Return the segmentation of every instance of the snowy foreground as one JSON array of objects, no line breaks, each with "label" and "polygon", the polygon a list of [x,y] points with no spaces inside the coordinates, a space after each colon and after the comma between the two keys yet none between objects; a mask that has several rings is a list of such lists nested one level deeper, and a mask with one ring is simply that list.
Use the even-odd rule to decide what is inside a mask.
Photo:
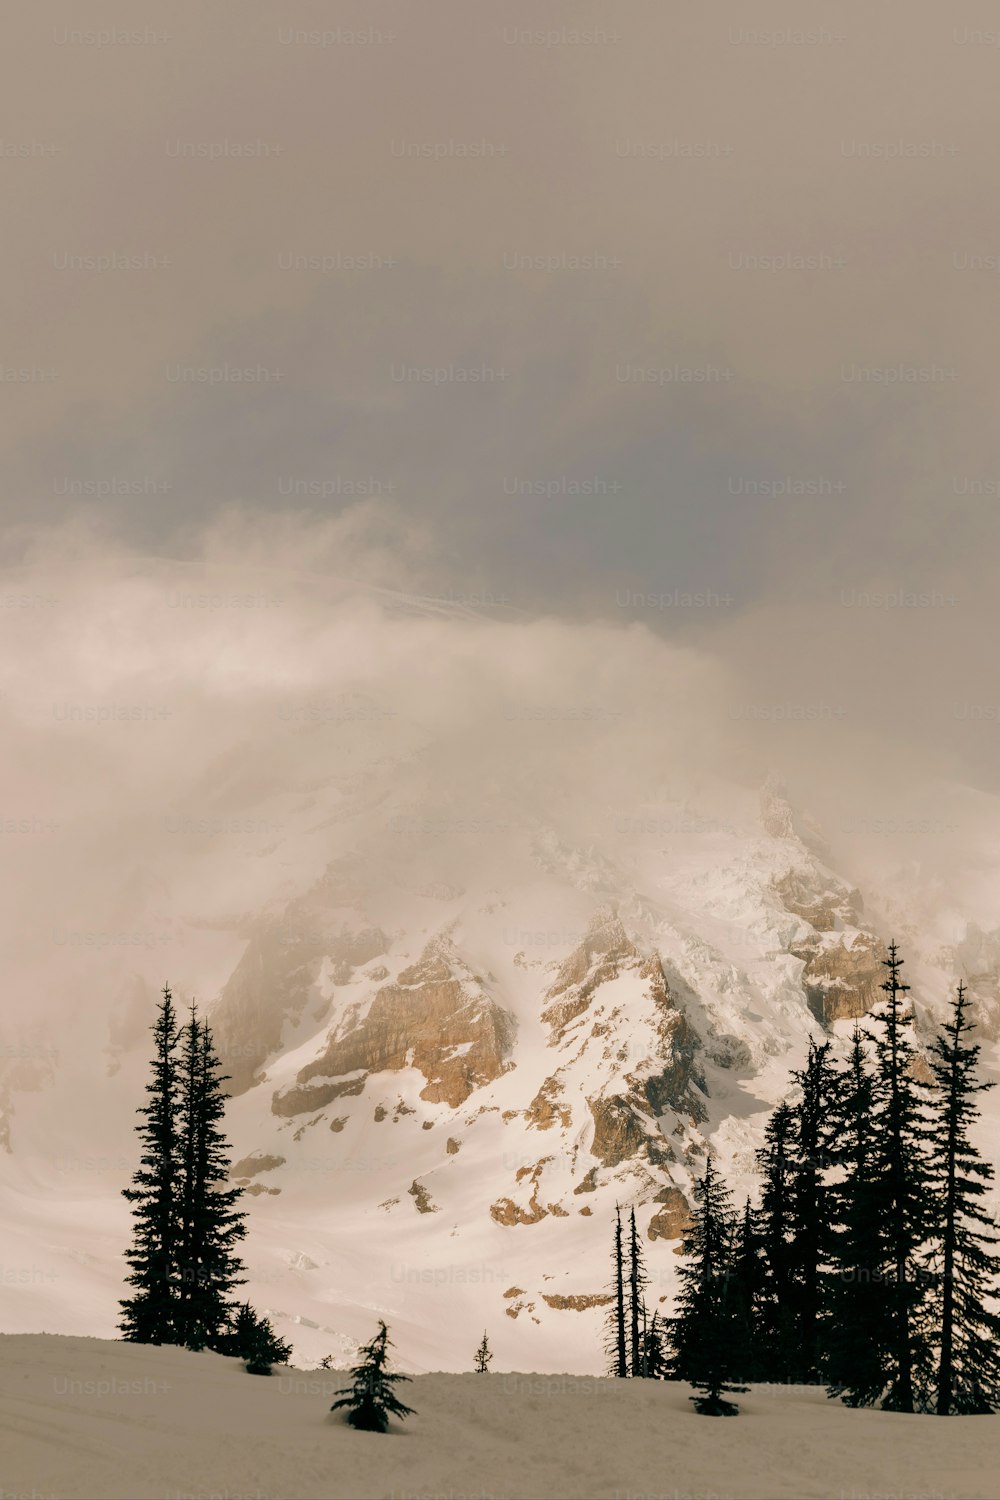
[{"label": "snowy foreground", "polygon": [[270,1379],[248,1376],[239,1363],[211,1354],[43,1334],[0,1336],[0,1496],[44,1498],[152,1497],[261,1500],[265,1497],[384,1497],[389,1500],[599,1497],[633,1500],[727,1497],[938,1500],[997,1496],[1000,1455],[1000,1417],[933,1419],[845,1409],[812,1389],[758,1387],[742,1399],[742,1416],[732,1421],[694,1416],[682,1385],[569,1376],[427,1374],[401,1391],[418,1414],[385,1436],[356,1433],[327,1408],[343,1379],[336,1372],[277,1370]]}]

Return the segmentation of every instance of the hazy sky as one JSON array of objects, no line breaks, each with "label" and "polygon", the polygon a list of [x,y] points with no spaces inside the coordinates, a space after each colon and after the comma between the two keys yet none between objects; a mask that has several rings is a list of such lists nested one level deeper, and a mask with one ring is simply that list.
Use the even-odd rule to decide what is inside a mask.
[{"label": "hazy sky", "polygon": [[[685,739],[747,743],[746,776],[782,762],[881,791],[903,765],[999,791],[1000,688],[995,663],[1000,438],[1000,212],[997,195],[999,25],[990,6],[848,1],[837,5],[438,0],[404,3],[220,0],[58,5],[41,2],[5,17],[2,282],[3,604],[9,817],[79,806],[99,828],[93,784],[138,797],[144,774],[166,800],[221,754],[238,755],[240,717],[209,718],[237,698],[321,682],[333,641],[361,654],[371,690],[373,640],[394,659],[366,604],[343,634],[343,581],[444,598],[502,622],[482,680],[509,694],[531,660],[554,702],[597,660],[618,662],[629,694],[668,694],[678,646],[695,651],[716,718],[686,708]],[[60,738],[54,703],[99,704],[114,696],[141,703],[199,701],[201,715],[145,740]],[[420,652],[405,658],[416,686],[463,700],[481,642],[456,627],[441,646],[449,668]],[[284,592],[281,607],[179,610],[163,593],[200,587]],[[6,858],[43,881],[51,846],[7,841]],[[138,830],[126,821],[103,848],[110,867]],[[97,832],[68,861],[103,858]],[[820,721],[801,735],[793,714],[810,708]]]}]

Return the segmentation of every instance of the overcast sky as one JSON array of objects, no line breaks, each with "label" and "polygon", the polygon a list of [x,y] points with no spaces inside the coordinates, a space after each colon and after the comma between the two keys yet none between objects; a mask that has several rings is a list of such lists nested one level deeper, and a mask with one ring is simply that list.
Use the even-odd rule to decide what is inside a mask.
[{"label": "overcast sky", "polygon": [[[447,599],[517,628],[556,616],[590,654],[628,626],[697,652],[733,723],[763,710],[770,758],[802,763],[802,742],[774,710],[821,707],[840,750],[814,756],[818,772],[863,778],[876,756],[997,791],[1000,694],[996,665],[1000,259],[998,33],[991,7],[909,3],[785,4],[428,0],[415,3],[220,0],[56,5],[42,1],[5,17],[2,282],[3,602],[14,815],[88,773],[16,732],[44,704],[189,679],[286,684],[318,636],[331,578]],[[279,561],[302,630],[206,631],[193,649],[189,617],[146,610],[149,579],[264,589]],[[144,644],[129,654],[141,603]]]}]

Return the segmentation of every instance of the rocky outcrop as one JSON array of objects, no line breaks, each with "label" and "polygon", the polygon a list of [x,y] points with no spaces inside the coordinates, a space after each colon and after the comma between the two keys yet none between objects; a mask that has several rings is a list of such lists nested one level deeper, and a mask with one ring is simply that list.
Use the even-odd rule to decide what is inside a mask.
[{"label": "rocky outcrop", "polygon": [[491,1206],[490,1213],[495,1222],[511,1227],[516,1225],[536,1223],[550,1214],[560,1217],[567,1216],[567,1211],[557,1203],[542,1204],[539,1197],[542,1175],[547,1164],[554,1159],[550,1156],[546,1156],[532,1166],[523,1166],[517,1169],[515,1176],[518,1185],[527,1180],[531,1185],[531,1195],[525,1206],[508,1197],[501,1198]]},{"label": "rocky outcrop", "polygon": [[562,964],[554,981],[547,992],[542,1018],[552,1029],[551,1045],[556,1045],[564,1039],[568,1026],[589,1007],[592,997],[603,984],[617,977],[625,967],[641,963],[641,955],[628,938],[620,919],[613,912],[603,911],[594,918],[583,941]]},{"label": "rocky outcrop", "polygon": [[417,1210],[421,1213],[430,1213],[439,1211],[431,1200],[430,1195],[425,1186],[415,1179],[407,1191],[414,1199]]},{"label": "rocky outcrop", "polygon": [[819,872],[793,868],[774,881],[772,888],[785,910],[809,923],[818,932],[830,932],[861,926],[863,906],[861,893]]},{"label": "rocky outcrop", "polygon": [[295,1113],[300,1108],[316,1108],[316,1101],[337,1084],[308,1085],[314,1078],[337,1079],[345,1075],[417,1068],[427,1081],[419,1097],[457,1109],[473,1091],[506,1071],[516,1032],[512,1016],[490,998],[482,981],[467,969],[449,942],[440,938],[429,943],[418,963],[402,971],[394,984],[379,988],[365,1017],[344,1034],[332,1036],[324,1052],[296,1075],[299,1086],[274,1100],[277,1113]]},{"label": "rocky outcrop", "polygon": [[687,1116],[693,1123],[702,1123],[707,1117],[705,1079],[697,1060],[703,1043],[686,1016],[675,1003],[658,959],[652,956],[638,970],[649,986],[647,992],[655,1004],[654,1025],[657,1042],[655,1058],[632,1076],[633,1086],[652,1115],[657,1118],[671,1111]]},{"label": "rocky outcrop", "polygon": [[356,969],[387,950],[388,939],[378,927],[362,925],[353,929],[332,917],[322,885],[290,905],[280,916],[259,921],[211,1016],[215,1046],[229,1076],[229,1092],[235,1097],[251,1087],[269,1057],[280,1049],[285,1027],[300,1020],[315,993],[324,960],[329,960],[329,976],[335,984],[344,984]]},{"label": "rocky outcrop", "polygon": [[549,1306],[558,1310],[584,1311],[597,1307],[608,1306],[613,1300],[612,1296],[605,1294],[548,1294],[542,1293],[542,1300]]},{"label": "rocky outcrop", "polygon": [[[599,1070],[618,1074],[616,1085],[586,1099],[595,1126],[590,1151],[605,1167],[614,1167],[637,1157],[660,1167],[673,1159],[673,1151],[657,1121],[676,1113],[693,1124],[706,1119],[704,1078],[698,1062],[701,1041],[670,988],[657,954],[643,953],[628,935],[618,914],[607,909],[596,915],[582,943],[565,959],[547,993],[543,1018],[553,1030],[549,1043],[565,1053],[574,1048],[573,1061],[596,1049]],[[570,1120],[558,1116],[565,1091],[563,1068],[543,1083],[525,1115],[537,1128],[567,1127]],[[635,980],[636,1002],[624,1011],[620,989],[606,990],[612,982],[630,974]],[[636,1062],[625,1070],[620,1066],[633,1052]],[[571,1065],[566,1073],[567,1084],[572,1077]]]},{"label": "rocky outcrop", "polygon": [[588,1105],[594,1121],[594,1134],[590,1149],[604,1166],[611,1167],[640,1156],[646,1156],[665,1163],[672,1159],[672,1152],[666,1140],[655,1141],[651,1135],[648,1124],[640,1117],[630,1100],[619,1095],[588,1100]]},{"label": "rocky outcrop", "polygon": [[872,934],[858,932],[832,943],[817,934],[791,946],[791,953],[804,962],[802,986],[812,1014],[825,1026],[838,1019],[855,1019],[866,1015],[878,998],[884,971],[881,960],[882,944]]},{"label": "rocky outcrop", "polygon": [[522,1311],[528,1311],[530,1315],[534,1311],[535,1303],[525,1300],[526,1294],[523,1288],[513,1287],[503,1293],[503,1297],[508,1303],[504,1310],[508,1317],[516,1319]]},{"label": "rocky outcrop", "polygon": [[233,1164],[230,1170],[230,1177],[234,1179],[249,1179],[261,1173],[273,1170],[285,1164],[286,1158],[278,1155],[269,1155],[261,1153],[254,1153]]},{"label": "rocky outcrop", "polygon": [[284,1117],[291,1117],[306,1112],[321,1110],[339,1098],[357,1096],[363,1092],[367,1077],[366,1073],[362,1075],[309,1087],[293,1088],[273,1096],[271,1105],[272,1113]]},{"label": "rocky outcrop", "polygon": [[684,1194],[676,1187],[664,1187],[655,1196],[654,1201],[661,1205],[653,1215],[647,1229],[647,1236],[652,1241],[661,1238],[669,1240],[680,1240],[691,1223],[690,1207]]},{"label": "rocky outcrop", "polygon": [[558,1124],[565,1129],[571,1125],[572,1115],[569,1105],[559,1102],[562,1094],[562,1086],[557,1076],[550,1076],[542,1084],[525,1112],[525,1119],[530,1126],[543,1130],[549,1129]]}]

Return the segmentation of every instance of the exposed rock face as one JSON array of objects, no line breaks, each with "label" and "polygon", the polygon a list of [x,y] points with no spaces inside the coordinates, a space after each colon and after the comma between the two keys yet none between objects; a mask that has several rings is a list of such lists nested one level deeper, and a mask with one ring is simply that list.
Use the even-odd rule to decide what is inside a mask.
[{"label": "exposed rock face", "polygon": [[477,1088],[499,1076],[506,1068],[516,1032],[512,1016],[490,998],[480,978],[471,974],[447,939],[439,938],[429,943],[418,963],[400,972],[397,982],[379,989],[364,1018],[340,1035],[334,1032],[324,1053],[297,1074],[300,1087],[274,1099],[276,1113],[296,1113],[336,1097],[334,1083],[305,1088],[313,1078],[336,1079],[346,1075],[417,1068],[428,1080],[419,1097],[432,1103],[442,1102],[456,1109]]},{"label": "exposed rock face", "polygon": [[869,933],[859,932],[834,943],[825,943],[819,935],[792,946],[790,951],[805,962],[802,982],[807,1001],[814,1015],[824,1025],[841,1018],[859,1018],[866,1015],[878,998],[884,971],[881,960],[882,944]]},{"label": "exposed rock face", "polygon": [[562,1086],[557,1076],[549,1076],[541,1086],[525,1112],[525,1118],[528,1123],[538,1129],[546,1130],[559,1123],[564,1129],[570,1126],[572,1118],[570,1106],[558,1102],[562,1093]]},{"label": "exposed rock face", "polygon": [[551,1213],[557,1216],[566,1216],[566,1212],[560,1205],[553,1203],[543,1206],[539,1199],[539,1191],[542,1175],[547,1164],[552,1161],[552,1157],[546,1156],[533,1166],[524,1166],[517,1169],[514,1177],[519,1184],[527,1179],[531,1185],[531,1194],[526,1206],[519,1204],[509,1197],[501,1198],[491,1206],[490,1213],[495,1222],[508,1226],[537,1223]]},{"label": "exposed rock face", "polygon": [[655,1196],[655,1201],[662,1205],[653,1216],[650,1221],[647,1232],[648,1238],[652,1241],[658,1238],[677,1240],[683,1236],[691,1222],[690,1208],[684,1194],[676,1187],[667,1187],[660,1190]]},{"label": "exposed rock face", "polygon": [[606,982],[617,977],[625,966],[633,966],[642,960],[638,951],[629,940],[617,915],[610,912],[602,912],[593,920],[584,940],[563,963],[545,998],[547,1003],[541,1017],[553,1030],[552,1045],[562,1041],[570,1024],[587,1009],[594,994]]},{"label": "exposed rock face", "polygon": [[881,959],[883,945],[871,931],[861,926],[863,903],[859,892],[847,886],[815,864],[791,868],[786,874],[773,882],[772,888],[784,910],[808,923],[811,930],[791,943],[789,951],[803,962],[802,986],[810,1010],[825,1027],[835,1020],[860,1018],[869,1011],[878,998],[878,989],[884,975]]},{"label": "exposed rock face", "polygon": [[460,1142],[453,1137],[449,1137],[446,1142],[446,1152],[451,1155],[457,1154],[460,1148]]},{"label": "exposed rock face", "polygon": [[548,1294],[542,1293],[542,1299],[548,1306],[560,1310],[584,1311],[596,1307],[609,1305],[613,1299],[609,1294]]},{"label": "exposed rock face", "polygon": [[363,1092],[367,1075],[362,1075],[312,1087],[293,1088],[273,1096],[271,1106],[272,1112],[277,1115],[290,1117],[306,1112],[321,1110],[339,1098],[357,1096]]},{"label": "exposed rock face", "polygon": [[818,932],[830,932],[861,926],[863,903],[859,890],[849,888],[832,878],[824,878],[817,870],[813,876],[809,872],[793,868],[774,882],[773,888],[785,910],[804,919]]},{"label": "exposed rock face", "polygon": [[620,1096],[587,1100],[595,1128],[590,1151],[606,1166],[614,1166],[645,1153],[661,1163],[671,1160],[673,1154],[667,1142],[658,1143],[650,1137],[648,1124],[642,1120],[629,1100]]},{"label": "exposed rock face", "polygon": [[[617,1074],[615,1085],[586,1100],[595,1128],[590,1150],[604,1167],[613,1168],[637,1158],[659,1167],[673,1160],[673,1151],[657,1121],[678,1113],[692,1123],[705,1119],[704,1081],[696,1058],[702,1043],[671,992],[657,954],[644,954],[629,937],[617,912],[604,910],[595,917],[583,941],[563,963],[547,993],[543,1018],[552,1028],[550,1044],[576,1061],[597,1049],[600,1071]],[[540,1128],[568,1125],[557,1104],[571,1086],[572,1072],[561,1069],[545,1081],[529,1108],[528,1118]],[[621,1000],[614,1000],[614,981],[631,975],[643,998],[623,1012]],[[592,1168],[574,1191],[587,1191],[595,1187]],[[623,1033],[629,1036],[629,1045],[613,1044]]]},{"label": "exposed rock face", "polygon": [[432,1203],[429,1193],[425,1186],[415,1179],[407,1191],[414,1199],[417,1210],[421,1213],[429,1213],[438,1211],[437,1207]]},{"label": "exposed rock face", "polygon": [[377,927],[363,925],[354,930],[330,918],[323,892],[319,889],[290,904],[280,916],[262,920],[257,926],[240,961],[227,983],[211,1017],[216,1048],[230,1078],[228,1089],[234,1097],[249,1089],[269,1056],[279,1051],[285,1026],[299,1021],[315,993],[323,959],[330,960],[330,975],[335,983],[344,983],[356,968],[385,952],[389,940]]},{"label": "exposed rock face", "polygon": [[696,1059],[702,1042],[685,1015],[675,1004],[658,958],[647,959],[639,971],[649,983],[649,994],[655,1006],[655,1027],[658,1041],[657,1056],[666,1060],[660,1069],[651,1065],[637,1074],[637,1086],[641,1087],[645,1103],[653,1115],[658,1117],[672,1110],[685,1114],[698,1124],[707,1118],[704,1079]]},{"label": "exposed rock face", "polygon": [[262,1172],[270,1171],[285,1164],[285,1156],[260,1154],[255,1153],[233,1164],[230,1170],[230,1176],[235,1179],[244,1178],[250,1178]]},{"label": "exposed rock face", "polygon": [[526,1294],[523,1288],[515,1286],[504,1292],[503,1297],[510,1303],[504,1310],[507,1316],[513,1319],[517,1318],[520,1312],[524,1311],[533,1312],[535,1306],[533,1302],[525,1301]]}]

